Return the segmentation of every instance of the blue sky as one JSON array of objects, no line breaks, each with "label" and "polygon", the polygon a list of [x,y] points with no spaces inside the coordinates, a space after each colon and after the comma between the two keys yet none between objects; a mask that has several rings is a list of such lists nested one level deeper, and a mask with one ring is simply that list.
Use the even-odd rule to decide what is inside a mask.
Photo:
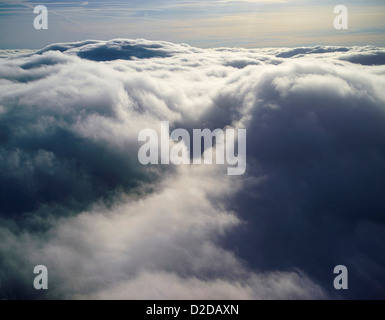
[{"label": "blue sky", "polygon": [[[268,47],[314,45],[320,44],[341,45],[360,45],[371,44],[379,46],[385,46],[385,5],[383,1],[373,0],[365,1],[359,0],[343,2],[335,1],[322,1],[286,0],[269,0],[205,1],[197,0],[191,1],[115,0],[111,1],[93,0],[85,1],[57,0],[43,1],[35,0],[27,1],[0,1],[0,48],[38,48],[54,42],[63,42],[90,39],[107,40],[115,38],[144,38],[152,40],[164,40],[178,43],[182,42],[201,47],[233,46],[252,47]],[[349,13],[349,30],[338,31],[333,28],[333,7],[339,4],[347,6]],[[33,25],[34,18],[33,7],[39,4],[45,4],[49,11],[49,30],[34,30]]]}]

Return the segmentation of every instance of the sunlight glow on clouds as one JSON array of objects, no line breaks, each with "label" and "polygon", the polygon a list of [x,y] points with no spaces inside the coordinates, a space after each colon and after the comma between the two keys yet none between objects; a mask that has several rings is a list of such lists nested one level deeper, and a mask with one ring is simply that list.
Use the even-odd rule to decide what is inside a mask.
[{"label": "sunlight glow on clouds", "polygon": [[[0,298],[189,299],[268,299],[379,298],[384,297],[385,261],[383,256],[385,239],[384,221],[385,141],[385,50],[374,47],[341,47],[325,46],[251,50],[234,48],[200,49],[186,45],[138,40],[118,39],[106,42],[93,40],[52,45],[36,52],[0,51],[0,239]],[[225,166],[142,166],[138,161],[138,132],[145,128],[158,128],[161,120],[169,120],[172,128],[247,128],[248,167],[245,175],[237,178],[227,176]],[[337,292],[331,289],[332,268],[340,263],[348,265],[353,286],[346,292]],[[31,270],[38,264],[47,265],[53,287],[45,294],[31,289]]]},{"label": "sunlight glow on clouds", "polygon": [[[252,47],[312,45],[320,44],[361,45],[367,44],[385,45],[385,40],[383,35],[385,31],[383,3],[374,0],[368,1],[353,1],[344,4],[348,6],[350,17],[349,31],[336,32],[333,27],[335,1],[328,1],[320,3],[315,1],[237,1],[114,1],[110,2],[100,1],[77,2],[43,1],[50,11],[50,29],[40,33],[32,28],[33,15],[32,8],[41,1],[0,2],[0,48],[38,48],[53,42],[93,39],[106,40],[119,37],[132,38],[142,38],[187,43],[201,47],[232,46]],[[12,35],[7,30],[12,30]]]},{"label": "sunlight glow on clouds", "polygon": [[[383,191],[385,187],[385,51],[385,13],[383,0],[353,0],[345,3],[349,10],[349,30],[335,30],[333,26],[335,1],[276,0],[114,1],[0,0],[0,299],[303,299],[348,298],[352,299],[385,298],[385,224]],[[138,132],[148,128],[158,130],[161,121],[169,121],[170,129],[183,128],[189,133],[194,129],[247,129],[247,169],[244,176],[227,176],[227,166],[142,166],[138,160]],[[40,263],[48,266],[52,288],[47,292],[36,292],[31,285],[31,270]],[[339,264],[347,265],[352,285],[346,292],[336,292],[331,285],[332,269]],[[47,5],[49,15],[48,30],[35,30],[33,8],[39,4]]]}]

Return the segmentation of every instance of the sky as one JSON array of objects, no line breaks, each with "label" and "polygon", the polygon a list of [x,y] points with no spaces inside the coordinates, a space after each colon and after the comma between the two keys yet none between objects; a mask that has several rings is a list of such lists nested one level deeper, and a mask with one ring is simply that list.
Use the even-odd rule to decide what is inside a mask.
[{"label": "sky", "polygon": [[[118,0],[108,1],[95,0],[85,1],[30,1],[17,0],[13,1],[0,1],[0,49],[27,48],[40,48],[52,43],[73,41],[89,39],[104,40],[119,38],[162,40],[178,43],[186,43],[199,47],[235,46],[252,48],[257,47],[305,46],[321,44],[328,45],[371,45],[384,46],[385,16],[384,3],[380,0],[359,0],[342,2],[330,1],[281,0],[193,1],[152,1],[148,0],[138,1],[133,0],[129,1]],[[333,10],[337,4],[344,4],[349,10],[349,30],[335,30],[333,26],[334,15]],[[33,7],[41,3],[47,7],[49,15],[49,30],[34,30],[33,25],[34,18]]]},{"label": "sky", "polygon": [[[51,45],[41,50],[17,52],[10,50],[0,52],[0,299],[385,299],[385,224],[383,191],[385,187],[385,50],[371,46],[359,47],[324,46],[291,48],[249,49],[231,48],[205,49],[159,41],[121,39],[108,41],[87,41]],[[171,130],[179,128],[187,130],[228,128],[247,129],[247,167],[243,176],[228,176],[228,165],[142,165],[137,158],[143,143],[137,140],[143,129],[161,130],[161,121],[169,121]],[[32,287],[36,265],[46,265],[49,276],[49,290],[38,291]],[[333,270],[339,264],[348,268],[348,290],[335,290]],[[155,148],[168,148],[151,141]]]},{"label": "sky", "polygon": [[[351,1],[345,4],[349,11],[349,30],[335,30],[333,26],[335,1],[230,1],[13,1],[0,1],[0,299],[373,299],[385,299],[385,197],[385,90],[384,1]],[[238,154],[246,169],[243,175],[229,176],[226,165],[171,165],[161,164],[143,165],[139,158],[143,143],[140,133],[147,129],[169,142],[162,145],[152,138],[147,143],[158,156],[176,143],[161,127],[162,121],[168,121],[171,130],[182,129],[192,136],[196,129],[242,130],[246,137],[246,152]],[[49,12],[48,30],[35,30],[33,9],[36,4],[45,4]],[[35,290],[33,269],[39,265],[48,267],[49,286],[48,290]],[[348,290],[339,290],[333,284],[335,267],[340,265],[348,268]],[[218,138],[203,151],[206,155],[218,151]],[[184,151],[191,149],[191,143],[180,141],[177,145]]]}]

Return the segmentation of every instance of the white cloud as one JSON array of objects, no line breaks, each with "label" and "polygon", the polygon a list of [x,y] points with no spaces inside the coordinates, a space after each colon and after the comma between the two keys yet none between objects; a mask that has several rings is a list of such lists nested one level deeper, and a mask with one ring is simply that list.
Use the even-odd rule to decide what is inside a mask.
[{"label": "white cloud", "polygon": [[124,300],[128,299],[137,300],[149,299],[154,300],[166,300],[170,299],[187,300],[238,300],[303,299],[325,298],[324,293],[303,275],[296,273],[279,273],[254,275],[241,281],[227,281],[219,279],[206,281],[195,278],[182,278],[170,273],[152,273],[144,272],[131,280],[117,285],[104,291],[94,293],[89,296],[78,296],[83,299],[86,298],[108,300]]},{"label": "white cloud", "polygon": [[[286,255],[298,249],[289,236],[300,237],[299,243],[306,243],[307,230],[316,236],[319,230],[311,222],[299,232],[302,222],[310,218],[302,215],[304,201],[312,201],[313,189],[324,182],[318,172],[330,159],[354,169],[377,164],[376,170],[381,168],[382,155],[370,157],[361,166],[354,153],[368,145],[381,146],[381,116],[385,99],[383,68],[358,64],[373,55],[380,61],[382,49],[328,47],[250,50],[225,48],[205,50],[162,42],[119,40],[107,42],[90,41],[81,43],[51,45],[37,54],[12,55],[0,61],[0,155],[1,181],[10,187],[1,191],[8,196],[1,198],[2,218],[0,254],[6,258],[2,269],[21,279],[28,279],[28,270],[39,264],[47,265],[54,284],[48,293],[51,298],[145,298],[213,299],[326,298],[328,293],[309,259],[323,264],[322,255],[305,258],[298,253],[290,260]],[[222,166],[142,167],[137,160],[139,130],[147,128],[158,130],[161,120],[170,121],[171,126],[188,129],[236,127],[248,129],[248,174],[241,178],[228,177]],[[240,254],[227,242],[237,230],[253,230],[254,239],[246,244],[239,242]],[[338,152],[347,148],[347,137],[352,137],[356,126],[362,128],[361,138],[354,141],[361,146],[347,151],[353,160]],[[25,222],[17,222],[16,216],[24,216]],[[249,261],[242,255],[252,250]],[[4,286],[13,290],[11,281]],[[277,247],[281,237],[288,237]],[[273,252],[265,253],[270,245]],[[325,249],[331,244],[325,240]]]}]

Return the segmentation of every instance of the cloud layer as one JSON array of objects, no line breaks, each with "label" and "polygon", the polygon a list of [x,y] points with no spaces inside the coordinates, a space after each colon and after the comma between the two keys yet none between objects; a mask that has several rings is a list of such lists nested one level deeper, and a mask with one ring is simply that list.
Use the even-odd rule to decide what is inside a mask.
[{"label": "cloud layer", "polygon": [[[163,42],[118,39],[111,41],[90,41],[52,45],[36,52],[0,51],[0,220],[0,298],[17,298],[220,299],[384,298],[385,263],[384,202],[381,195],[385,182],[385,81],[384,50],[373,47],[324,47],[252,50],[223,48],[206,50]],[[138,133],[147,127],[160,131],[160,121],[169,121],[172,128],[196,129],[247,128],[248,169],[243,177],[228,177],[223,166],[141,166],[138,160]],[[40,264],[47,265],[50,276],[50,289],[45,294],[32,289],[33,267]],[[350,290],[338,293],[333,287],[333,268],[341,263],[349,268]]]},{"label": "cloud layer", "polygon": [[[333,9],[339,4],[331,0],[318,1],[314,0],[212,0],[208,1],[194,0],[180,2],[180,0],[146,0],[136,1],[114,0],[109,1],[99,0],[82,1],[64,0],[0,0],[0,49],[21,48],[38,49],[51,43],[88,39],[141,38],[156,40],[160,39],[176,43],[185,42],[199,47],[240,46],[250,48],[272,46],[290,46],[338,45],[347,46],[371,44],[384,47],[384,30],[385,13],[383,0],[351,0],[346,3],[349,15],[348,30],[334,30],[333,22],[337,15]],[[48,29],[43,31],[34,29],[33,22],[37,16],[34,12],[34,6],[45,4],[48,10]]]}]

